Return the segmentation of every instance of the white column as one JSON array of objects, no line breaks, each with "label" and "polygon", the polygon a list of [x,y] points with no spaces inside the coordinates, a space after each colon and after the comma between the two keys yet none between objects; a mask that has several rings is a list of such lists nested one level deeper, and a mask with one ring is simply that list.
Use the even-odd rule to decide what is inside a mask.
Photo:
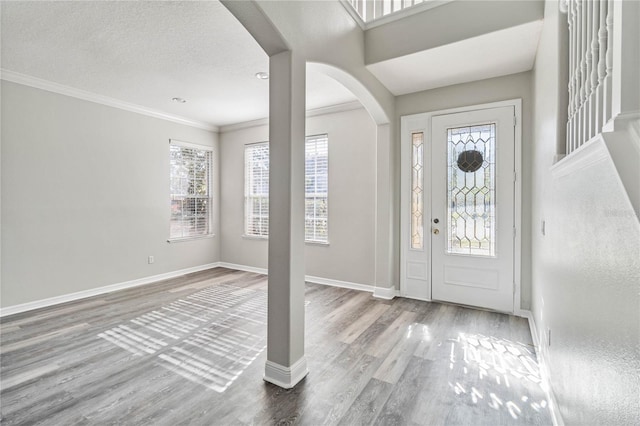
[{"label": "white column", "polygon": [[284,388],[291,388],[306,376],[308,372],[304,351],[304,292],[305,288],[304,243],[304,187],[305,111],[305,61],[290,50],[270,56],[269,103],[270,107],[269,128],[270,165],[269,170],[269,234],[267,357],[264,380]]},{"label": "white column", "polygon": [[377,126],[376,169],[376,226],[375,245],[376,249],[375,258],[376,263],[375,270],[375,282],[374,297],[389,299],[395,298],[394,265],[392,232],[393,226],[393,179],[392,170],[393,154],[391,140],[391,124],[382,124]]}]

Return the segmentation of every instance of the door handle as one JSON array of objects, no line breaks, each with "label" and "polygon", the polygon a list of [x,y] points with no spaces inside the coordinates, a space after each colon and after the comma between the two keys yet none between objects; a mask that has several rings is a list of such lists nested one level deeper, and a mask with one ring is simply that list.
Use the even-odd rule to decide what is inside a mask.
[{"label": "door handle", "polygon": [[435,228],[433,228],[433,234],[434,234],[438,235],[439,233],[439,229]]}]

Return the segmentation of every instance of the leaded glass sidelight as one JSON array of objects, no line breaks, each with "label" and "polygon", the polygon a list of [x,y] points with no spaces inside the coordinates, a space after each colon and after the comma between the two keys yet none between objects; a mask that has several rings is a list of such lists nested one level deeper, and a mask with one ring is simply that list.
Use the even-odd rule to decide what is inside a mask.
[{"label": "leaded glass sidelight", "polygon": [[496,190],[495,123],[448,129],[448,169],[447,190],[448,222],[447,231],[448,243],[447,252],[453,254],[461,254],[494,257],[496,248]]},{"label": "leaded glass sidelight", "polygon": [[411,249],[423,249],[424,233],[423,219],[424,215],[424,190],[423,186],[424,158],[423,154],[424,150],[424,135],[422,132],[412,133],[412,143],[411,166],[412,175],[411,178]]}]

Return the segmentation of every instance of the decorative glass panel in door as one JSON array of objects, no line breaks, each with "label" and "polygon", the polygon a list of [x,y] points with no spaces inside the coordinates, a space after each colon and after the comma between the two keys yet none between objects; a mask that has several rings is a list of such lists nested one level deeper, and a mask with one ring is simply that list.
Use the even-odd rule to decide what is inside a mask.
[{"label": "decorative glass panel in door", "polygon": [[496,248],[496,178],[495,138],[496,124],[487,124],[453,128],[447,129],[447,156],[448,160],[447,171],[447,199],[448,213],[447,240],[447,253],[494,257]]},{"label": "decorative glass panel in door", "polygon": [[422,249],[424,244],[424,172],[424,132],[417,132],[411,134],[411,232],[411,249]]}]

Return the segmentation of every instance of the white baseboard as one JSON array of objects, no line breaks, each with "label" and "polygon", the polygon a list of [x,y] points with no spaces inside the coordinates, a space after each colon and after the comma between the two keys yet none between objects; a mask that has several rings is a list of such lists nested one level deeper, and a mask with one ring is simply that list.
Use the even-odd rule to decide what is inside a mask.
[{"label": "white baseboard", "polygon": [[220,266],[218,262],[189,268],[128,281],[67,294],[11,306],[0,309],[0,317],[11,315],[41,308],[64,303],[94,296],[154,283],[163,280],[172,278],[191,273],[213,268]]},{"label": "white baseboard", "polygon": [[268,360],[266,361],[265,368],[264,380],[285,389],[291,389],[304,378],[308,374],[308,370],[306,358],[303,356],[290,367],[283,366]]},{"label": "white baseboard", "polygon": [[[41,308],[55,305],[121,290],[154,283],[155,282],[187,274],[217,267],[221,267],[261,274],[267,274],[267,269],[224,262],[216,262],[195,267],[188,268],[166,273],[114,284],[49,298],[3,308],[0,308],[0,317],[11,315]],[[307,282],[362,291],[374,292],[374,287],[370,285],[342,281],[312,276],[305,276]]]},{"label": "white baseboard", "polygon": [[343,281],[313,276],[308,275],[304,277],[306,282],[324,285],[343,288],[357,290],[362,291],[373,292],[374,288],[372,285],[363,284]]},{"label": "white baseboard", "polygon": [[[372,285],[356,283],[319,277],[309,275],[305,275],[305,280],[306,282],[330,286],[351,289],[355,290],[373,292],[374,288]],[[219,266],[232,269],[268,275],[268,270],[265,268],[261,268],[225,262],[219,262]]]},{"label": "white baseboard", "polygon": [[394,287],[384,288],[386,287],[375,287],[373,292],[373,296],[377,298],[383,299],[390,300],[397,296],[399,294],[398,293]]},{"label": "white baseboard", "polygon": [[218,262],[218,266],[223,267],[230,269],[238,270],[243,271],[255,273],[267,275],[267,269],[265,268],[261,268],[244,265],[236,264],[225,262]]},{"label": "white baseboard", "polygon": [[549,364],[548,361],[548,349],[547,342],[541,339],[532,312],[527,310],[519,310],[518,315],[528,319],[529,326],[533,342],[535,348],[542,381],[542,388],[546,391],[549,404],[549,408],[553,423],[554,426],[565,426],[564,422],[559,410],[559,406],[555,394],[551,385]]}]

